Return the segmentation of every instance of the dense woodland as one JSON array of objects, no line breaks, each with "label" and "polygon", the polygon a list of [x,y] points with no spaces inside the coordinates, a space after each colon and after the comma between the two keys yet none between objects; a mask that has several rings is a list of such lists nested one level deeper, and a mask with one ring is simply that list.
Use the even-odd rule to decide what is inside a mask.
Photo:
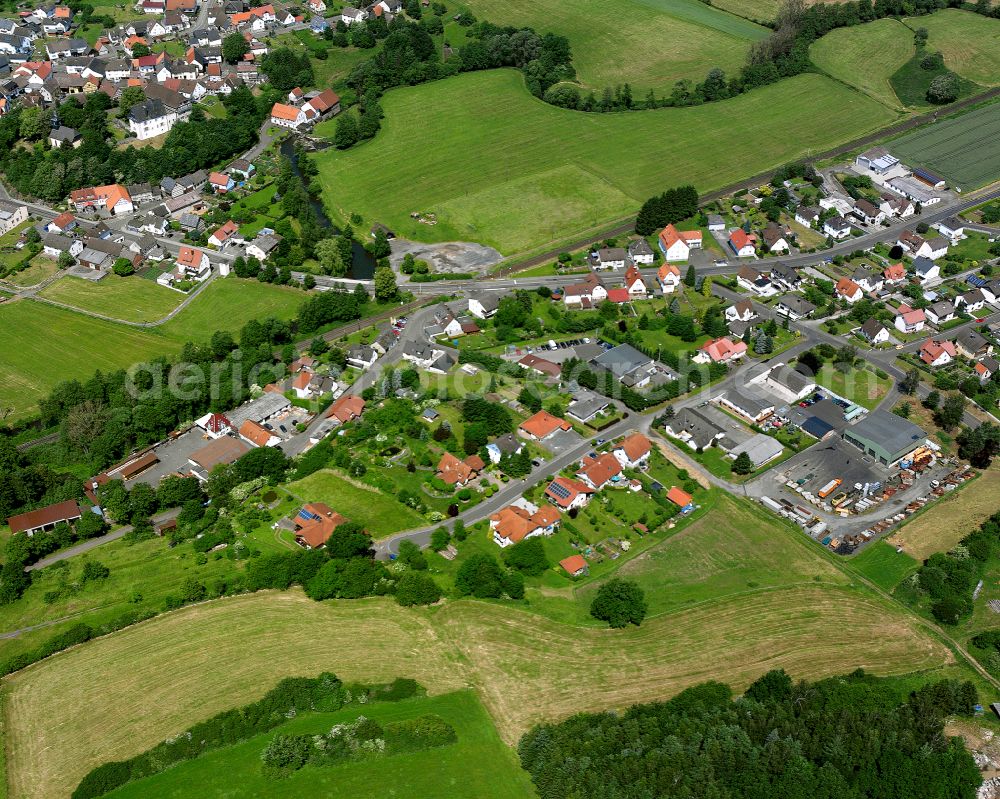
[{"label": "dense woodland", "polygon": [[541,799],[665,799],[669,797],[725,799],[973,799],[981,775],[960,739],[947,739],[942,728],[945,715],[970,715],[977,700],[974,685],[951,680],[930,684],[904,697],[889,682],[857,671],[847,676],[796,684],[782,671],[769,672],[748,688],[744,696],[734,699],[730,687],[713,681],[689,689],[667,702],[636,705],[621,713],[581,714],[559,724],[540,725],[523,737],[518,749],[523,767],[531,774]]}]

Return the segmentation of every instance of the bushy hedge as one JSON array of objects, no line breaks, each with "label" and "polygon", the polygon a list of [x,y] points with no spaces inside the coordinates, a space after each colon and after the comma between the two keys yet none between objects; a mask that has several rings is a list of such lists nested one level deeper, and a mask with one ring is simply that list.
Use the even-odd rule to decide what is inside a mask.
[{"label": "bushy hedge", "polygon": [[384,701],[391,701],[413,697],[421,688],[414,680],[398,680],[392,684],[379,686],[346,686],[332,673],[324,673],[315,678],[286,678],[257,702],[223,712],[131,759],[106,763],[94,769],[85,776],[72,794],[73,799],[94,799],[128,783],[160,772],[177,763],[193,759],[209,751],[243,741],[281,725],[296,714],[304,712],[333,712],[363,696]]}]

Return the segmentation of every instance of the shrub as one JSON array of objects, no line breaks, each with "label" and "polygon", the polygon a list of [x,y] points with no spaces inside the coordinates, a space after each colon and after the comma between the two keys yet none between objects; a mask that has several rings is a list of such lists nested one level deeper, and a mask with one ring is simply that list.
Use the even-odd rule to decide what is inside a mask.
[{"label": "shrub", "polygon": [[591,604],[590,613],[594,618],[608,622],[612,628],[622,628],[631,623],[639,626],[646,615],[647,605],[643,592],[636,582],[613,578],[601,586]]},{"label": "shrub", "polygon": [[397,603],[404,606],[427,605],[437,602],[441,597],[441,590],[432,577],[424,572],[410,570],[403,574],[396,586],[395,596]]}]

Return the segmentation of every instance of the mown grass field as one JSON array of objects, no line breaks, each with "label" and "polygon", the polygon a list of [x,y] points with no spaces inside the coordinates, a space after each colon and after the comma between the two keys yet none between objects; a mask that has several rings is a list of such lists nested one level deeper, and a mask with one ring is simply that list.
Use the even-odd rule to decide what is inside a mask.
[{"label": "mown grass field", "polygon": [[892,386],[892,380],[888,377],[883,378],[868,370],[855,368],[846,374],[832,367],[824,367],[817,376],[817,383],[849,401],[869,409],[874,409]]},{"label": "mown grass field", "polygon": [[849,564],[851,568],[872,581],[885,591],[890,592],[921,564],[904,552],[899,552],[891,545],[884,540],[875,542],[867,547],[858,555],[850,559]]},{"label": "mown grass field", "polygon": [[[351,797],[355,799],[382,799],[393,796],[418,797],[422,799],[478,799],[488,793],[490,799],[521,799],[536,796],[530,777],[521,768],[513,751],[502,743],[491,720],[474,693],[467,690],[435,696],[357,706],[334,713],[305,714],[264,735],[181,764],[155,776],[131,784],[107,795],[115,799],[142,799],[153,796],[163,799],[187,799],[196,795],[202,799],[253,799],[260,797],[297,799],[304,796]],[[430,714],[440,717],[454,728],[459,739],[453,745],[363,762],[305,768],[285,778],[268,778],[261,773],[260,754],[276,734],[325,734],[333,725],[350,722],[362,715],[383,725]]]},{"label": "mown grass field", "polygon": [[927,168],[942,175],[951,184],[967,190],[1000,179],[1000,149],[995,146],[1000,137],[1000,104],[993,103],[963,114],[919,129],[893,140],[890,145],[893,152],[909,163]]},{"label": "mown grass field", "polygon": [[[841,84],[817,74],[802,75],[730,100],[698,107],[602,115],[570,111],[547,105],[526,92],[521,74],[510,69],[469,74],[388,93],[383,102],[387,117],[376,139],[347,151],[328,150],[316,155],[324,198],[332,215],[344,219],[354,212],[389,225],[401,236],[425,240],[476,240],[510,254],[586,232],[597,224],[631,215],[647,197],[669,185],[691,182],[702,192],[883,126],[896,116],[889,108]],[[429,225],[410,218],[410,212],[436,213],[437,225]],[[434,143],[416,150],[410,145],[416,139]],[[601,205],[596,211],[590,207],[596,197]]]},{"label": "mown grass field", "polygon": [[[6,347],[0,363],[0,407],[15,407],[9,421],[32,414],[39,399],[61,380],[88,378],[97,370],[109,371],[125,368],[155,356],[175,354],[186,341],[206,341],[216,329],[237,333],[248,320],[272,316],[284,319],[292,318],[307,296],[302,290],[231,278],[215,280],[179,314],[161,327],[142,329],[97,319],[40,302],[22,301],[4,303],[0,308],[0,340],[18,344]],[[124,314],[130,307],[126,304],[115,310],[113,297],[136,291],[135,285],[150,283],[139,278],[128,278],[122,291],[112,282],[110,299],[100,295],[110,277],[95,285],[83,281],[68,283],[58,290],[61,301],[88,304]],[[150,287],[170,295],[175,293],[151,283]]]},{"label": "mown grass field", "polygon": [[882,103],[894,108],[902,106],[888,79],[911,58],[914,52],[913,32],[896,19],[883,19],[861,26],[835,29],[811,45],[809,55],[815,64],[830,75],[851,85]]},{"label": "mown grass field", "polygon": [[982,16],[973,12],[956,9],[944,9],[931,15],[908,19],[907,23],[911,28],[925,27],[929,33],[927,50],[942,52],[946,66],[965,78],[985,86],[1000,85],[1000,20]]},{"label": "mown grass field", "polygon": [[162,286],[153,281],[134,276],[124,278],[111,274],[96,282],[70,276],[64,276],[44,289],[39,296],[80,309],[127,321],[140,322],[152,322],[161,319],[183,301],[185,295]]},{"label": "mown grass field", "polygon": [[[763,22],[770,21],[775,19],[781,6],[781,0],[712,0],[712,5],[748,19]],[[805,0],[805,5],[810,6],[822,2],[827,2],[831,0]]]},{"label": "mown grass field", "polygon": [[921,562],[935,552],[948,551],[964,537],[975,530],[983,521],[999,510],[998,493],[1000,489],[1000,471],[995,467],[984,472],[978,479],[952,494],[937,501],[933,506],[902,526],[887,539],[889,544],[902,547],[905,553]]},{"label": "mown grass field", "polygon": [[287,486],[287,490],[294,496],[306,501],[324,502],[352,521],[360,522],[375,539],[403,530],[425,526],[429,523],[416,512],[396,500],[393,496],[384,494],[373,488],[351,482],[329,469],[324,469]]},{"label": "mown grass field", "polygon": [[[677,80],[701,81],[711,68],[720,67],[729,75],[737,73],[743,64],[751,42],[765,38],[769,30],[697,0],[619,0],[612,2],[597,0],[579,0],[568,6],[555,0],[465,0],[477,17],[502,25],[527,25],[542,33],[551,32],[566,36],[570,40],[577,77],[582,85],[599,93],[605,87],[628,83],[643,96],[650,87],[660,94],[668,94]],[[671,41],[683,46],[670,46]]]},{"label": "mown grass field", "polygon": [[210,715],[257,698],[282,677],[331,670],[344,679],[378,681],[411,675],[436,694],[474,686],[508,744],[538,721],[670,696],[689,685],[713,678],[741,688],[768,669],[781,666],[803,679],[838,673],[860,666],[887,675],[934,668],[950,662],[950,652],[894,607],[856,591],[815,585],[794,587],[728,598],[647,621],[641,628],[615,631],[560,624],[514,607],[458,600],[429,611],[403,610],[389,600],[315,603],[297,591],[248,595],[189,607],[63,653],[8,678],[4,711],[10,798],[67,796],[85,772],[100,762],[134,754]]}]

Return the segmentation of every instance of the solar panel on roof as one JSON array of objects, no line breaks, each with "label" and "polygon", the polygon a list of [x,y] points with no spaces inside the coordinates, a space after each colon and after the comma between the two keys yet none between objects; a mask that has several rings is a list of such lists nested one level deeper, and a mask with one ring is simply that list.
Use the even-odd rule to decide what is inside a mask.
[{"label": "solar panel on roof", "polygon": [[558,498],[565,499],[570,496],[570,492],[568,488],[561,484],[553,483],[549,487],[549,492]]}]

